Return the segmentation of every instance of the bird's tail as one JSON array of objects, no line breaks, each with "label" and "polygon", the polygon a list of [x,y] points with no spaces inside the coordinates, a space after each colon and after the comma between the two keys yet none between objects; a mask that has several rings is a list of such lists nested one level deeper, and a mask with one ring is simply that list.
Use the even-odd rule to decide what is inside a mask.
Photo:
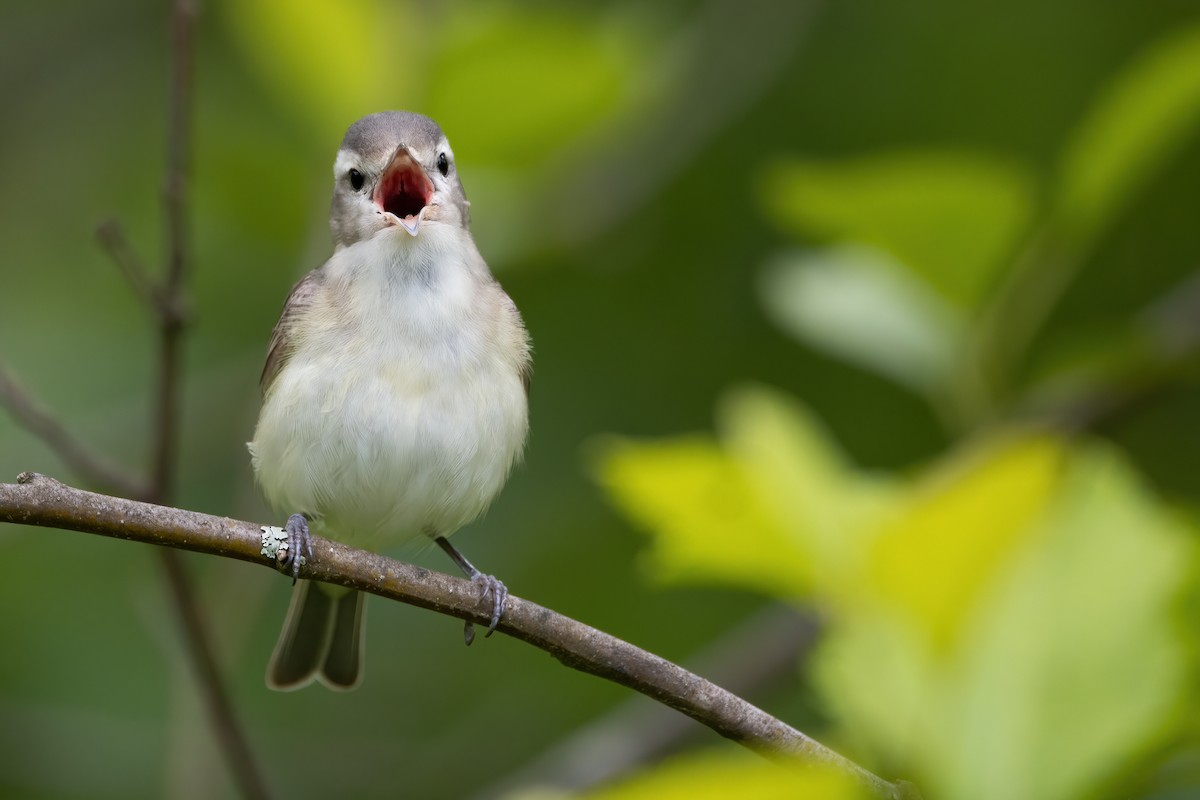
[{"label": "bird's tail", "polygon": [[303,580],[296,583],[285,622],[268,667],[266,681],[269,688],[280,691],[289,691],[301,688],[317,679],[333,690],[346,691],[356,688],[361,682],[363,674],[364,593],[332,585]]}]

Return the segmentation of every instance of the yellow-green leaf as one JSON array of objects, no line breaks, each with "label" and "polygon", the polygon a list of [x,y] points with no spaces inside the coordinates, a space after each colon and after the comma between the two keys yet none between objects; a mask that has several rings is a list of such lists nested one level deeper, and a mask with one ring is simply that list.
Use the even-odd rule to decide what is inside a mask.
[{"label": "yellow-green leaf", "polygon": [[833,594],[845,586],[845,578],[861,557],[864,526],[873,521],[894,501],[894,486],[883,478],[861,474],[842,454],[839,447],[820,423],[800,402],[782,393],[763,386],[747,386],[727,393],[719,406],[718,423],[722,445],[743,467],[755,494],[803,551],[809,579],[818,590]]},{"label": "yellow-green leaf", "polygon": [[791,252],[779,255],[768,264],[760,284],[760,295],[765,309],[779,326],[813,347],[883,375],[918,391],[929,391],[947,382],[958,358],[964,330],[963,316],[919,279],[881,251],[860,245],[844,245],[811,252]]},{"label": "yellow-green leaf", "polygon": [[299,117],[314,126],[321,136],[336,142],[349,123],[367,113],[394,108],[417,108],[424,94],[426,76],[422,66],[423,44],[430,34],[421,4],[365,0],[239,0],[222,4],[224,18],[241,55],[256,72],[270,95],[297,110]]},{"label": "yellow-green leaf", "polygon": [[[1185,690],[1187,650],[1176,625],[1177,606],[1194,556],[1193,536],[1141,486],[1132,470],[1110,449],[1090,444],[1056,456],[1054,446],[1034,440],[1001,448],[972,468],[942,473],[942,487],[925,487],[933,507],[954,508],[965,538],[984,530],[984,550],[996,551],[995,527],[1022,531],[1008,538],[961,610],[949,620],[939,606],[928,606],[940,626],[953,621],[953,635],[939,644],[926,635],[929,622],[916,618],[922,604],[892,605],[890,594],[848,610],[832,629],[816,669],[824,698],[859,746],[900,763],[931,796],[1037,800],[1066,800],[1093,796],[1123,765],[1153,744],[1176,716]],[[928,567],[893,541],[882,541],[890,554],[934,580],[962,583],[957,573]],[[927,504],[915,506],[913,526],[939,523]],[[1001,509],[985,496],[1005,485],[1014,509]],[[1048,478],[1060,460],[1064,465],[1059,479]]]},{"label": "yellow-green leaf", "polygon": [[[1133,471],[1112,452],[1097,446],[1078,455],[1062,492],[1018,564],[979,615],[969,647],[962,654],[963,685],[952,723],[960,735],[945,738],[946,796],[1009,797],[1060,800],[1088,795],[1165,730],[1185,689],[1185,649],[1176,625],[1176,604],[1193,556],[1194,532],[1186,531],[1139,483]],[[981,790],[986,785],[1006,785],[1012,791]]]},{"label": "yellow-green leaf", "polygon": [[732,798],[752,798],[756,800],[792,800],[808,798],[815,800],[865,800],[868,796],[858,784],[844,774],[828,768],[789,766],[748,754],[715,752],[689,755],[672,760],[612,786],[581,795],[589,800],[728,800]]},{"label": "yellow-green leaf", "polygon": [[1077,245],[1083,245],[1100,230],[1151,174],[1161,166],[1189,136],[1195,135],[1200,118],[1200,26],[1193,25],[1152,47],[1114,81],[1085,119],[1065,155],[1057,204],[1058,222]]},{"label": "yellow-green leaf", "polygon": [[794,597],[814,588],[836,594],[859,560],[863,528],[891,502],[892,490],[887,481],[857,474],[819,424],[798,402],[766,387],[746,387],[729,393],[719,406],[719,439],[697,436],[646,442],[612,439],[600,447],[596,461],[598,478],[618,507],[653,535],[655,565],[663,576],[697,578],[731,583],[781,597]]},{"label": "yellow-green leaf", "polygon": [[886,251],[911,270],[948,301],[965,311],[975,308],[1027,225],[1032,209],[1032,182],[1024,170],[998,159],[972,154],[936,150],[882,153],[833,164],[792,158],[778,161],[765,172],[761,190],[765,206],[784,230],[837,243],[860,243]]},{"label": "yellow-green leaf", "polygon": [[642,442],[614,438],[599,444],[595,472],[612,500],[632,519],[653,534],[655,571],[664,577],[716,580],[787,597],[800,595],[809,569],[800,542],[786,531],[758,497],[744,468],[707,437],[697,436],[667,440]]},{"label": "yellow-green leaf", "polygon": [[913,489],[910,498],[882,528],[870,555],[869,576],[872,585],[884,604],[905,615],[939,647],[948,644],[962,631],[961,622],[998,574],[1006,568],[1057,489],[1064,446],[1051,437],[1033,436],[999,442],[951,461]]},{"label": "yellow-green leaf", "polygon": [[654,42],[642,41],[634,27],[623,23],[620,16],[582,7],[546,6],[533,9],[516,4],[476,3],[456,7],[439,34],[442,47],[433,53],[427,111],[453,133],[456,150],[477,164],[525,167],[545,162],[619,109]]}]

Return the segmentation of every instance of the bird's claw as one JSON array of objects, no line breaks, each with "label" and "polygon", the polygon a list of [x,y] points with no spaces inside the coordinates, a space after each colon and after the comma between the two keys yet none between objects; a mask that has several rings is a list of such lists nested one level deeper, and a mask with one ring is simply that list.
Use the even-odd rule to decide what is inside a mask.
[{"label": "bird's claw", "polygon": [[[493,608],[490,623],[485,634],[485,638],[489,637],[496,629],[503,613],[509,592],[505,584],[494,576],[478,572],[470,578],[473,583],[481,587],[481,599],[487,599],[490,595],[493,600]],[[470,645],[474,639],[474,625],[468,621],[464,627],[464,638],[466,645]]]},{"label": "bird's claw", "polygon": [[298,579],[300,566],[312,558],[312,550],[308,522],[305,516],[301,514],[292,514],[284,527],[287,534],[287,543],[286,548],[280,548],[277,562],[281,568],[291,572],[293,579],[293,584]]}]

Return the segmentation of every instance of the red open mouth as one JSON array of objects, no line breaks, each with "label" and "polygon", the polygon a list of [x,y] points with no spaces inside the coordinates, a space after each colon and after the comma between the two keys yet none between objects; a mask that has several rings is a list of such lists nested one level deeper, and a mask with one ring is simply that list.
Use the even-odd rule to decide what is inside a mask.
[{"label": "red open mouth", "polygon": [[421,213],[432,197],[434,189],[432,182],[406,148],[400,147],[377,184],[374,199],[376,204],[386,213],[392,214],[411,233],[415,235]]}]

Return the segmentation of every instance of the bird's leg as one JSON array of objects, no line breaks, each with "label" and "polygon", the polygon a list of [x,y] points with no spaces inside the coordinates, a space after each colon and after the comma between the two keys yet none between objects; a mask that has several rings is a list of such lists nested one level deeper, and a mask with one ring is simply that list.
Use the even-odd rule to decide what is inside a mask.
[{"label": "bird's leg", "polygon": [[[471,581],[481,587],[481,595],[485,600],[490,594],[493,599],[493,610],[490,623],[484,638],[489,636],[495,631],[503,612],[508,594],[506,585],[494,576],[482,573],[444,537],[438,535],[434,540],[450,557]],[[466,621],[464,629],[465,644],[470,645],[474,639],[474,628],[472,622]]]},{"label": "bird's leg", "polygon": [[290,516],[285,526],[285,530],[287,534],[287,545],[286,550],[281,549],[278,559],[278,563],[282,569],[290,566],[290,571],[293,577],[293,584],[297,580],[301,562],[312,559],[312,551],[309,533],[308,519],[302,514],[297,513]]}]

